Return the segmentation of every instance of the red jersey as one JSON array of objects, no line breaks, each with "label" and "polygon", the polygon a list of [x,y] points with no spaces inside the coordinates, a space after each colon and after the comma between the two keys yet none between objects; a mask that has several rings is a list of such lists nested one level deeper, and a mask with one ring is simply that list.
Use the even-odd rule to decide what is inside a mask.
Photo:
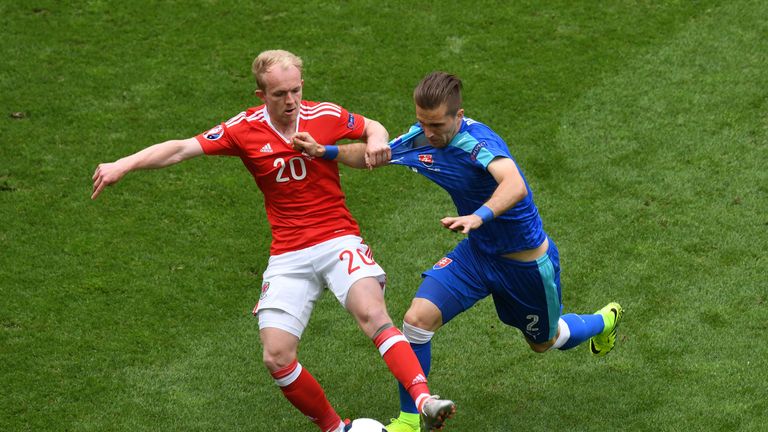
[{"label": "red jersey", "polygon": [[[288,138],[281,135],[272,125],[265,104],[247,110],[206,132],[195,137],[206,154],[239,156],[246,168],[250,171],[263,194],[267,216],[272,232],[271,254],[275,255],[308,247],[344,235],[360,235],[358,226],[345,204],[345,197],[341,189],[337,162],[320,158],[311,158],[294,150]],[[332,145],[341,139],[357,139],[361,137],[365,126],[363,116],[351,113],[336,104],[301,101],[298,121],[297,132],[308,132],[319,144]]]}]

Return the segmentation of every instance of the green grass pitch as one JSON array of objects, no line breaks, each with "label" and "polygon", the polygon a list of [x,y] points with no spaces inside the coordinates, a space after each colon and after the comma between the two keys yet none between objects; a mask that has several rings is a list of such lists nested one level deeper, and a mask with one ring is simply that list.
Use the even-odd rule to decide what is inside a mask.
[{"label": "green grass pitch", "polygon": [[[263,49],[286,48],[305,58],[305,99],[333,101],[383,123],[394,137],[415,121],[410,95],[419,78],[433,70],[451,71],[463,78],[466,115],[490,125],[505,138],[530,182],[545,225],[561,252],[565,312],[591,313],[613,299],[627,308],[617,349],[604,359],[593,359],[584,346],[568,352],[532,353],[518,332],[499,324],[489,300],[452,322],[435,336],[431,386],[436,393],[456,400],[459,410],[448,431],[765,431],[768,426],[768,302],[768,5],[762,0],[389,2],[357,1],[230,1],[2,0],[0,10],[0,431],[315,431],[314,427],[285,401],[262,364],[257,325],[249,313],[257,298],[270,240],[261,195],[237,158],[200,158],[163,170],[132,173],[92,203],[90,178],[96,166],[166,139],[190,137],[257,103],[249,62]],[[454,212],[447,194],[400,166],[370,172],[341,169],[348,204],[389,276],[387,304],[398,325],[425,270],[461,238],[440,228],[439,219]],[[396,388],[376,350],[329,295],[318,306],[300,349],[300,360],[318,378],[341,416],[388,419],[398,412]]]}]

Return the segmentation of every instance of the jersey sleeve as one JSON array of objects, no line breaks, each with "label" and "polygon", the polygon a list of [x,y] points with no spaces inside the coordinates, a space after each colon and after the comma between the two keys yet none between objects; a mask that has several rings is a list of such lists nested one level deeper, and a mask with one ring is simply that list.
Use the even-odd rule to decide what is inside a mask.
[{"label": "jersey sleeve", "polygon": [[497,157],[512,158],[506,143],[495,133],[481,129],[473,134],[476,141],[470,151],[470,158],[486,170],[489,164]]},{"label": "jersey sleeve", "polygon": [[470,157],[478,163],[485,169],[487,170],[488,165],[497,157],[512,158],[506,148],[507,147],[501,148],[496,140],[490,141],[484,140],[477,143],[471,152]]},{"label": "jersey sleeve", "polygon": [[233,131],[224,122],[205,132],[195,136],[202,148],[205,154],[210,155],[221,155],[240,156],[240,149],[235,138]]},{"label": "jersey sleeve", "polygon": [[365,118],[361,115],[352,113],[341,107],[341,110],[336,127],[339,134],[339,139],[351,139],[353,140],[361,138],[365,129]]}]

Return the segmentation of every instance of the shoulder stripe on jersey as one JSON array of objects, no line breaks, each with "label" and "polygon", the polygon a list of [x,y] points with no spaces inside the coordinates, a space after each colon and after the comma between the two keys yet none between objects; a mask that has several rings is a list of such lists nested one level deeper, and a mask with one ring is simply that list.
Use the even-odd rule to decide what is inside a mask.
[{"label": "shoulder stripe on jersey", "polygon": [[475,153],[475,159],[486,167],[492,161],[495,156],[487,149],[484,147],[476,148],[480,143],[478,140],[467,132],[462,132],[454,138],[454,140],[451,145],[455,146],[470,154]]},{"label": "shoulder stripe on jersey", "polygon": [[225,124],[228,128],[244,120],[245,118],[245,112],[242,112],[237,115],[226,121]]},{"label": "shoulder stripe on jersey", "polygon": [[324,102],[318,104],[314,106],[300,105],[300,111],[310,114],[324,109],[328,109],[336,111],[341,113],[341,107],[337,105],[328,102]]},{"label": "shoulder stripe on jersey", "polygon": [[308,120],[316,118],[323,116],[328,115],[336,117],[341,117],[340,113],[335,111],[328,110],[325,110],[315,113],[304,115],[304,113],[300,113],[299,117],[304,120]]},{"label": "shoulder stripe on jersey", "polygon": [[340,109],[342,108],[338,105],[330,102],[321,102],[317,103],[314,105],[309,105],[309,104],[305,102],[301,104],[301,107],[307,109],[313,109],[323,107],[331,107],[336,109]]},{"label": "shoulder stripe on jersey", "polygon": [[320,109],[322,110],[307,111],[301,110],[300,113],[301,115],[305,115],[309,116],[317,114],[324,112],[334,113],[340,115],[341,112],[336,110],[328,109]]},{"label": "shoulder stripe on jersey", "polygon": [[247,117],[248,122],[255,121],[264,121],[264,112],[260,110],[251,115],[252,116]]}]

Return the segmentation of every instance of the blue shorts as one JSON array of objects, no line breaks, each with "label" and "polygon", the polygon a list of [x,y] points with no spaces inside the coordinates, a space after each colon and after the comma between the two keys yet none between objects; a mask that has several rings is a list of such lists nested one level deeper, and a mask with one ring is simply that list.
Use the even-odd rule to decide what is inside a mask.
[{"label": "blue shorts", "polygon": [[424,280],[416,294],[416,298],[424,298],[432,302],[441,310],[444,324],[488,295],[492,296],[499,319],[505,324],[519,328],[530,342],[541,343],[548,341],[557,334],[558,320],[562,311],[559,256],[556,245],[550,240],[547,253],[535,261],[523,262],[481,253],[470,245],[466,238],[451,252],[423,274]]}]

